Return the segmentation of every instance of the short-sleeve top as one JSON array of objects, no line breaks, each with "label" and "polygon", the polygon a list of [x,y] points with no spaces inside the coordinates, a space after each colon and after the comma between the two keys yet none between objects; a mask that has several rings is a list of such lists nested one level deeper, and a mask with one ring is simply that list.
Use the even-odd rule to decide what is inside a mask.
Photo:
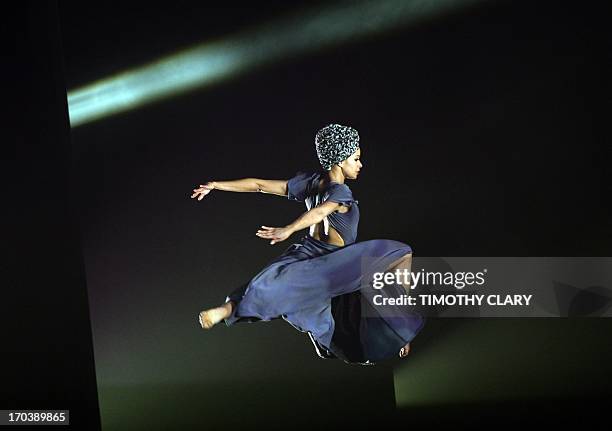
[{"label": "short-sleeve top", "polygon": [[358,201],[354,199],[351,190],[346,184],[342,184],[335,182],[329,182],[325,188],[319,192],[317,187],[322,176],[327,175],[323,172],[298,172],[294,177],[289,180],[287,185],[288,199],[306,203],[306,208],[309,210],[327,201],[336,202],[351,208],[350,210],[344,213],[334,212],[325,217],[324,222],[324,228],[325,234],[328,234],[328,228],[330,224],[344,240],[344,246],[355,242],[357,238],[357,232],[359,220],[359,214]]}]

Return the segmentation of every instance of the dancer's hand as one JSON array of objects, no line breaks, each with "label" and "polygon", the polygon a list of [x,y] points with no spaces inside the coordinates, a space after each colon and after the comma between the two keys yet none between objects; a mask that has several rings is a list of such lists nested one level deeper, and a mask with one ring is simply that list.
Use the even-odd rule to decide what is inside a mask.
[{"label": "dancer's hand", "polygon": [[264,239],[271,239],[270,245],[286,240],[293,232],[290,228],[284,227],[273,227],[261,226],[262,229],[257,231],[256,235]]},{"label": "dancer's hand", "polygon": [[199,201],[203,199],[207,194],[215,188],[213,182],[209,182],[207,183],[202,185],[202,184],[197,188],[192,191],[195,192],[191,195],[191,199],[197,197]]}]

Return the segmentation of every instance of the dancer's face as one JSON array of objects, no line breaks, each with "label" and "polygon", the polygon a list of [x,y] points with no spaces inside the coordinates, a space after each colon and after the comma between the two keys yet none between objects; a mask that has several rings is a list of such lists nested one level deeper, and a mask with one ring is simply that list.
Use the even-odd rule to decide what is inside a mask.
[{"label": "dancer's face", "polygon": [[361,151],[359,147],[349,158],[345,160],[340,163],[345,178],[352,179],[357,179],[360,171],[363,166],[361,162]]}]

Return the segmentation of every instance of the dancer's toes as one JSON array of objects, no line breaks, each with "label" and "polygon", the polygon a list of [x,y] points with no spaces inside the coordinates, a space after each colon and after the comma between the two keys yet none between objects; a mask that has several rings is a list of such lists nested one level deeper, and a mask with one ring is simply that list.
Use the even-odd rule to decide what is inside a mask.
[{"label": "dancer's toes", "polygon": [[214,313],[215,309],[211,310],[206,310],[199,313],[199,322],[202,328],[205,329],[209,329],[213,327],[216,323],[222,319],[216,319]]},{"label": "dancer's toes", "polygon": [[403,358],[404,357],[405,357],[409,354],[410,348],[410,342],[400,349],[399,356]]},{"label": "dancer's toes", "polygon": [[209,329],[211,328],[221,321],[230,317],[236,305],[235,301],[229,301],[219,307],[209,309],[211,310],[206,310],[200,311],[198,318],[200,322],[200,326],[205,329]]}]

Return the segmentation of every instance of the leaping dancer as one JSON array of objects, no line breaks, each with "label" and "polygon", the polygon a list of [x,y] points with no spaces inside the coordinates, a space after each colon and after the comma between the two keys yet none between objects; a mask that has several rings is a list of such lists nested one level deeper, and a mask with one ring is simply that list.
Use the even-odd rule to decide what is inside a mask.
[{"label": "leaping dancer", "polygon": [[247,283],[232,292],[220,306],[202,311],[198,316],[201,327],[208,330],[223,320],[229,326],[239,322],[267,321],[282,318],[300,331],[307,332],[319,356],[325,358],[339,358],[348,363],[370,365],[393,356],[406,357],[410,350],[410,343],[424,325],[424,318],[400,308],[383,308],[374,306],[373,293],[389,295],[404,293],[408,286],[392,286],[375,292],[368,283],[375,272],[411,269],[412,251],[410,246],[394,240],[380,239],[356,242],[360,208],[345,180],[356,180],[363,167],[358,132],[351,127],[331,124],[318,131],[315,138],[316,151],[323,170],[314,172],[299,172],[289,180],[269,180],[250,178],[227,181],[210,181],[193,190],[191,197],[201,200],[213,190],[237,192],[258,192],[286,197],[305,204],[307,211],[290,224],[280,227],[261,226],[256,235],[275,244],[286,240],[294,233],[309,227],[309,232],[289,247]]}]

